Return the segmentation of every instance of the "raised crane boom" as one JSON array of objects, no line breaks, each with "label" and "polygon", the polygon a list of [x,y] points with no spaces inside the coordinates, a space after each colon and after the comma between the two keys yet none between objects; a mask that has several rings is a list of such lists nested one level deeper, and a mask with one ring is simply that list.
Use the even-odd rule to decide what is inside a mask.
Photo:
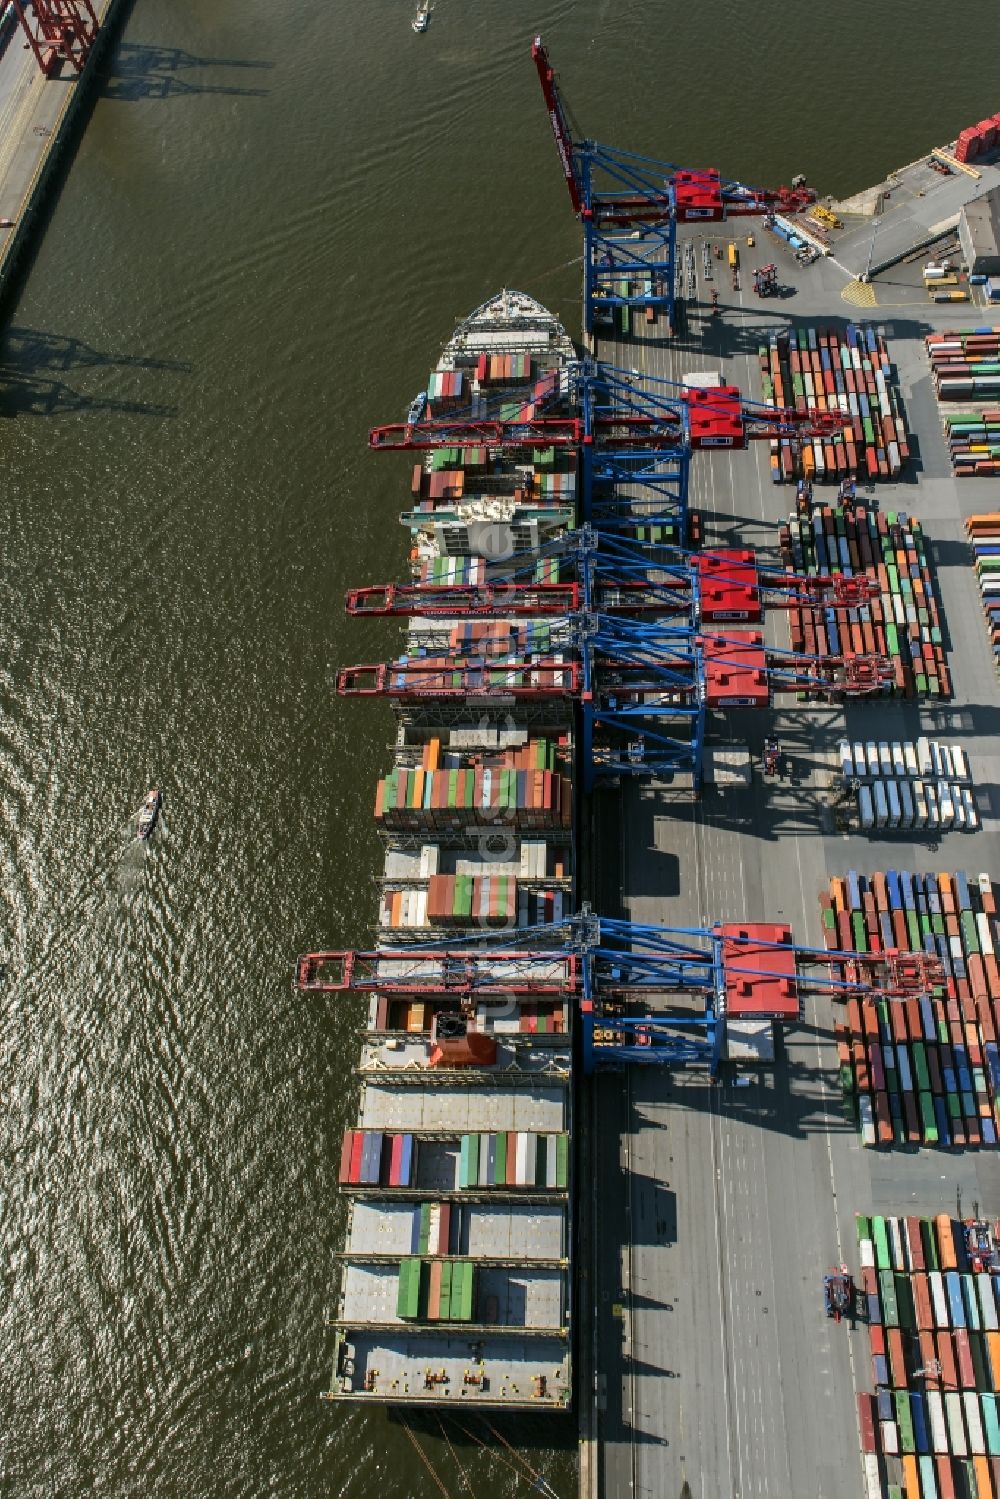
[{"label": "raised crane boom", "polygon": [[579,215],[584,212],[584,198],[574,151],[572,136],[547,52],[539,36],[535,36],[532,46],[532,57],[535,64],[574,212]]}]

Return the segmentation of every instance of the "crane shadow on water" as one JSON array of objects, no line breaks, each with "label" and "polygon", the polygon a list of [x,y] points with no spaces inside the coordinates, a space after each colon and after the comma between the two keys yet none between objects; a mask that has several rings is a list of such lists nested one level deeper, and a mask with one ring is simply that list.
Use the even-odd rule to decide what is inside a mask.
[{"label": "crane shadow on water", "polygon": [[97,349],[77,338],[16,325],[9,328],[0,342],[0,416],[49,415],[83,411],[110,411],[163,418],[176,417],[179,408],[173,405],[92,393],[77,389],[64,378],[72,372],[145,372],[169,375],[191,375],[192,367],[188,362],[139,354],[115,353]]},{"label": "crane shadow on water", "polygon": [[199,79],[190,75],[200,69],[224,70],[269,71],[277,66],[273,61],[198,56],[178,48],[122,42],[110,56],[101,71],[100,97],[121,102],[130,102],[205,94],[240,97],[265,97],[270,91],[264,88]]}]

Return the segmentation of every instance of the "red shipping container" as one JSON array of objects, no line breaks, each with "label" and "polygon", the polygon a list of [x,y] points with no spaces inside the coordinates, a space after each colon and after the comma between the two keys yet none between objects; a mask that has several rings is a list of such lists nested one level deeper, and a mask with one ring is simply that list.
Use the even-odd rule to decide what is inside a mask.
[{"label": "red shipping container", "polygon": [[344,1135],[340,1162],[339,1179],[340,1183],[349,1183],[351,1179],[350,1174],[350,1165],[355,1131],[347,1130]]},{"label": "red shipping container", "polygon": [[937,1482],[938,1499],[956,1499],[952,1468],[952,1461],[950,1457],[937,1454],[934,1459]]},{"label": "red shipping container", "polygon": [[938,1360],[941,1366],[941,1383],[944,1390],[955,1390],[959,1388],[959,1383],[955,1357],[951,1334],[946,1331],[938,1331],[937,1339]]},{"label": "red shipping container", "polygon": [[925,1268],[925,1260],[923,1243],[920,1230],[920,1219],[908,1217],[904,1220],[910,1267],[913,1272],[923,1272]]},{"label": "red shipping container", "polygon": [[360,1131],[356,1131],[353,1139],[350,1164],[350,1174],[349,1179],[352,1184],[356,1184],[360,1182],[362,1156],[364,1145],[364,1134]]},{"label": "red shipping container", "polygon": [[401,1173],[403,1153],[403,1136],[398,1134],[391,1136],[389,1175],[389,1186],[398,1187],[401,1183]]},{"label": "red shipping container", "polygon": [[975,1373],[971,1355],[968,1330],[964,1329],[956,1329],[954,1336],[957,1366],[959,1378],[962,1388],[967,1389],[976,1389]]},{"label": "red shipping container", "polygon": [[871,1453],[876,1451],[875,1426],[876,1411],[874,1396],[860,1392],[857,1397],[862,1452]]},{"label": "red shipping container", "polygon": [[905,1357],[902,1333],[899,1328],[890,1328],[886,1331],[891,1384],[896,1388],[906,1388],[907,1381]]}]

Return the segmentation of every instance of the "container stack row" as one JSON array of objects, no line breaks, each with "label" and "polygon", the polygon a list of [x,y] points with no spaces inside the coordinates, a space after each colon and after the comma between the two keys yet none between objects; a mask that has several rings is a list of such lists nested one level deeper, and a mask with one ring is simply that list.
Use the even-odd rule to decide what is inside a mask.
[{"label": "container stack row", "polygon": [[971,785],[968,761],[960,745],[945,745],[923,738],[913,742],[840,741],[837,756],[837,770],[846,783],[856,783],[859,822],[862,832],[880,829],[977,831],[981,824]]},{"label": "container stack row", "polygon": [[951,683],[944,652],[938,606],[921,523],[902,512],[883,512],[872,506],[855,503],[813,506],[806,513],[791,514],[780,534],[782,562],[796,574],[866,576],[879,584],[880,596],[853,610],[807,606],[788,609],[792,650],[819,656],[879,655],[890,659],[895,677],[894,696],[950,697]]},{"label": "container stack row", "polygon": [[563,1191],[568,1185],[569,1147],[568,1135],[562,1134],[549,1135],[519,1132],[468,1133],[461,1137],[459,1172],[459,1189],[507,1187],[543,1187]]},{"label": "container stack row", "polygon": [[956,477],[1000,477],[1000,407],[991,407],[978,412],[965,412],[945,417],[945,429],[953,471]]},{"label": "container stack row", "polygon": [[563,889],[523,889],[514,874],[471,875],[467,874],[444,874],[430,876],[424,888],[383,890],[380,912],[381,928],[502,929],[562,922],[566,907],[566,895]]},{"label": "container stack row", "polygon": [[970,516],[966,522],[966,528],[974,551],[977,580],[992,647],[995,667],[1000,671],[1000,512]]},{"label": "container stack row", "polygon": [[389,1134],[376,1131],[349,1130],[345,1131],[342,1146],[339,1179],[342,1185],[410,1187],[412,1178],[414,1140],[412,1134]]},{"label": "container stack row", "polygon": [[774,333],[758,350],[764,402],[773,407],[836,413],[843,416],[843,427],[831,436],[793,443],[790,438],[771,440],[771,478],[778,483],[801,479],[828,483],[850,476],[866,475],[871,479],[896,478],[909,456],[909,439],[884,337],[873,329],[850,324],[844,331],[809,328]]},{"label": "container stack row", "polygon": [[421,766],[399,766],[377,783],[375,819],[386,832],[398,831],[449,830],[500,822],[515,829],[569,828],[572,817],[572,787],[561,748],[554,740],[536,739],[521,748],[513,748],[485,763],[487,756],[451,755],[454,765],[441,765],[440,740],[434,739],[423,750]]},{"label": "container stack row", "polygon": [[942,402],[955,400],[984,402],[995,401],[1000,394],[1000,327],[986,326],[926,335],[925,342],[938,400]]},{"label": "container stack row", "polygon": [[472,1260],[435,1260],[405,1259],[400,1261],[398,1273],[396,1315],[405,1320],[473,1322],[475,1266]]},{"label": "container stack row", "polygon": [[1000,1291],[995,1274],[974,1267],[966,1252],[963,1226],[944,1215],[935,1218],[857,1218],[861,1292],[867,1313],[874,1393],[858,1393],[858,1414],[869,1499],[997,1499],[1000,1494]]},{"label": "container stack row", "polygon": [[[914,1145],[995,1146],[1000,1115],[1000,1054],[996,1032],[1000,1019],[1000,968],[997,961],[996,895],[989,875],[913,874],[889,870],[867,876],[851,871],[846,878],[834,877],[819,899],[826,949],[879,957],[885,953],[897,964],[895,979],[882,964],[862,963],[861,981],[890,991],[879,997],[854,993],[845,1000],[844,1019],[836,1026],[841,1084],[866,1146]],[[928,978],[907,985],[894,954],[926,953]],[[856,984],[858,978],[849,961],[832,963],[830,972]]]}]

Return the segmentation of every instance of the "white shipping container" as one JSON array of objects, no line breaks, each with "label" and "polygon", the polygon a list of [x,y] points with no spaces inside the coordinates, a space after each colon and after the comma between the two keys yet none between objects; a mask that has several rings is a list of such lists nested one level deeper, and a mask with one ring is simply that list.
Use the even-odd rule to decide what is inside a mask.
[{"label": "white shipping container", "polygon": [[921,780],[916,780],[913,785],[913,790],[915,809],[915,826],[922,829],[928,826],[928,808],[924,785]]},{"label": "white shipping container", "polygon": [[865,746],[869,777],[877,777],[879,774],[879,759],[877,746],[874,741],[867,741]]},{"label": "white shipping container", "polygon": [[956,829],[960,831],[965,831],[966,823],[964,805],[959,787],[950,787],[949,792],[954,807],[955,825]]},{"label": "white shipping container", "polygon": [[525,1136],[525,1185],[532,1186],[536,1184],[537,1168],[537,1135],[528,1132]]},{"label": "white shipping container", "polygon": [[977,831],[981,823],[971,790],[967,787],[956,788],[956,795],[961,795],[966,821],[967,831]]},{"label": "white shipping container", "polygon": [[905,1271],[906,1267],[900,1221],[897,1217],[889,1217],[887,1221],[888,1237],[891,1263],[893,1270],[900,1272]]},{"label": "white shipping container", "polygon": [[943,1282],[942,1271],[930,1271],[929,1276],[932,1304],[936,1328],[943,1329],[950,1328],[949,1310]]},{"label": "white shipping container", "polygon": [[900,828],[901,816],[901,807],[897,783],[893,780],[889,780],[886,784],[886,792],[888,800],[888,825],[890,829]]},{"label": "white shipping container", "polygon": [[872,1101],[869,1093],[861,1093],[858,1099],[859,1118],[861,1130],[862,1143],[867,1148],[874,1148],[876,1144],[876,1131],[874,1122]]},{"label": "white shipping container", "polygon": [[549,1134],[546,1138],[546,1187],[555,1188],[557,1184],[557,1137]]},{"label": "white shipping container", "polygon": [[911,779],[915,779],[919,774],[919,769],[915,745],[909,741],[903,745],[906,769],[906,773]]},{"label": "white shipping container", "polygon": [[881,780],[875,780],[872,787],[875,807],[875,822],[877,828],[882,829],[887,827],[889,818],[889,811],[885,785]]},{"label": "white shipping container", "polygon": [[936,794],[934,788],[931,784],[927,784],[925,788],[928,810],[928,822],[930,827],[937,828],[940,824],[940,817]]},{"label": "white shipping container", "polygon": [[948,937],[950,955],[953,961],[963,961],[963,949],[961,937],[955,936]]},{"label": "white shipping container", "polygon": [[959,1457],[965,1457],[969,1454],[965,1431],[961,1395],[957,1392],[945,1392],[945,1410],[952,1454]]},{"label": "white shipping container", "polygon": [[927,1406],[930,1419],[930,1434],[932,1450],[937,1454],[947,1454],[949,1450],[947,1428],[945,1420],[943,1399],[941,1393],[933,1390],[926,1390],[926,1396]]},{"label": "white shipping container", "polygon": [[926,737],[920,737],[916,742],[916,750],[920,775],[925,778],[930,775],[933,768],[929,742]]},{"label": "white shipping container", "polygon": [[954,804],[950,788],[946,782],[940,781],[937,787],[937,793],[941,823],[942,827],[949,827],[953,825],[955,816]]},{"label": "white shipping container", "polygon": [[417,892],[416,925],[423,927],[428,925],[428,917],[427,913],[429,892],[425,890]]},{"label": "white shipping container", "polygon": [[973,1391],[964,1391],[963,1396],[963,1401],[970,1448],[973,1455],[985,1455],[985,1443],[978,1395]]},{"label": "white shipping container", "polygon": [[898,1455],[899,1449],[897,1424],[893,1421],[880,1422],[882,1452],[891,1455]]},{"label": "white shipping container", "polygon": [[878,1453],[865,1453],[864,1460],[866,1499],[883,1499],[884,1492],[883,1488]]},{"label": "white shipping container", "polygon": [[993,937],[988,916],[983,913],[976,913],[977,932],[981,949],[983,954],[993,956],[995,952]]},{"label": "white shipping container", "polygon": [[939,753],[942,764],[942,774],[944,778],[950,781],[954,779],[954,771],[952,759],[949,747],[942,743],[939,747]]},{"label": "white shipping container", "polygon": [[841,741],[838,746],[838,752],[841,773],[847,780],[854,777],[854,764],[850,743],[846,741]]},{"label": "white shipping container", "polygon": [[939,781],[943,775],[943,769],[940,750],[940,747],[937,741],[930,741],[930,749],[933,774]]},{"label": "white shipping container", "polygon": [[894,740],[891,744],[891,750],[893,774],[897,779],[905,775],[905,761],[903,749],[901,742]]},{"label": "white shipping container", "polygon": [[953,765],[953,775],[955,780],[962,782],[970,781],[970,776],[967,758],[963,749],[957,744],[950,747],[951,756]]},{"label": "white shipping container", "polygon": [[863,778],[867,773],[867,769],[864,743],[856,740],[853,744],[853,756],[855,767],[855,774]]},{"label": "white shipping container", "polygon": [[875,1264],[874,1247],[874,1241],[870,1238],[864,1238],[859,1241],[859,1259],[861,1268],[874,1268]]},{"label": "white shipping container", "polygon": [[910,783],[904,779],[898,782],[901,806],[901,828],[910,829],[914,826],[914,803]]},{"label": "white shipping container", "polygon": [[984,1272],[975,1276],[980,1305],[981,1317],[984,1330],[989,1331],[995,1331],[1000,1330],[1000,1323],[995,1293],[993,1276]]},{"label": "white shipping container", "polygon": [[867,785],[863,784],[859,787],[858,796],[860,826],[862,831],[871,832],[874,828],[874,813],[871,788]]},{"label": "white shipping container", "polygon": [[973,1274],[962,1272],[960,1276],[960,1281],[963,1304],[965,1308],[967,1329],[971,1332],[981,1332],[982,1326],[979,1303]]},{"label": "white shipping container", "polygon": [[516,1139],[515,1174],[515,1184],[522,1186],[527,1185],[527,1133],[518,1131]]},{"label": "white shipping container", "polygon": [[887,741],[879,741],[878,746],[879,762],[881,775],[887,779],[892,777],[892,758],[890,746]]}]

